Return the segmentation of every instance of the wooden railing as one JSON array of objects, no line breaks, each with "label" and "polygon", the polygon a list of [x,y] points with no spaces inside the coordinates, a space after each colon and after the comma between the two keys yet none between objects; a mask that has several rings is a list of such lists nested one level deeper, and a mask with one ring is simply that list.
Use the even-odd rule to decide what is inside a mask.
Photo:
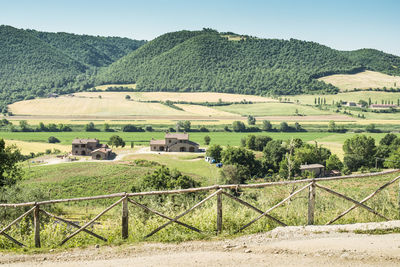
[{"label": "wooden railing", "polygon": [[[200,233],[201,230],[178,220],[215,196],[217,199],[217,211],[216,233],[220,234],[222,231],[223,218],[222,214],[223,210],[222,195],[227,197],[259,213],[259,216],[255,218],[240,228],[238,232],[248,227],[260,219],[265,217],[277,223],[282,226],[287,226],[285,223],[269,214],[274,210],[304,190],[309,190],[308,199],[308,204],[307,225],[314,225],[315,203],[316,187],[345,200],[354,203],[351,207],[327,223],[328,226],[358,207],[362,208],[387,221],[391,220],[365,204],[370,199],[376,195],[385,188],[399,180],[399,176],[384,184],[368,196],[360,201],[351,198],[322,185],[319,182],[371,177],[399,172],[400,170],[392,170],[390,171],[366,174],[297,180],[251,184],[217,185],[196,188],[161,191],[155,191],[132,193],[123,193],[66,199],[51,200],[38,202],[17,203],[13,204],[7,203],[0,203],[0,207],[6,208],[27,207],[32,207],[1,230],[0,234],[7,238],[19,246],[26,246],[6,233],[10,228],[26,216],[33,213],[33,223],[35,247],[40,247],[40,213],[65,223],[77,229],[64,239],[59,245],[62,245],[81,232],[85,232],[103,241],[107,241],[107,239],[89,230],[88,227],[110,210],[122,203],[122,239],[128,238],[129,213],[128,206],[128,202],[169,221],[155,229],[144,237],[148,238],[172,223],[176,223],[189,229]],[[45,210],[43,206],[60,203],[86,201],[104,199],[110,199],[113,198],[118,198],[118,200],[101,212],[88,222],[82,226],[53,214]],[[140,196],[182,194],[186,193],[205,192],[209,192],[214,191],[199,202],[182,213],[173,218],[140,203],[132,198]],[[231,189],[262,188],[283,185],[301,184],[302,183],[306,184],[270,208],[264,211],[241,199],[225,191]],[[400,194],[399,196],[399,207],[400,205]]]}]

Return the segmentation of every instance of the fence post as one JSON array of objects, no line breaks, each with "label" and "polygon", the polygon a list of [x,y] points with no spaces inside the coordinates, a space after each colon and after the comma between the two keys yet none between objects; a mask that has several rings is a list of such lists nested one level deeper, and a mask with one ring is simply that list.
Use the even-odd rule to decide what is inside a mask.
[{"label": "fence post", "polygon": [[35,246],[36,248],[40,248],[41,247],[40,240],[40,230],[39,205],[38,206],[35,202],[35,208],[33,214],[34,212],[34,232]]},{"label": "fence post", "polygon": [[308,220],[307,224],[309,225],[313,225],[314,223],[315,204],[315,191],[316,187],[315,185],[315,181],[313,181],[309,188],[308,206]]},{"label": "fence post", "polygon": [[122,202],[122,237],[123,239],[127,239],[128,237],[128,220],[129,216],[128,209],[128,198],[129,197],[125,196]]},{"label": "fence post", "polygon": [[217,195],[217,234],[220,234],[222,231],[222,192],[219,192]]}]

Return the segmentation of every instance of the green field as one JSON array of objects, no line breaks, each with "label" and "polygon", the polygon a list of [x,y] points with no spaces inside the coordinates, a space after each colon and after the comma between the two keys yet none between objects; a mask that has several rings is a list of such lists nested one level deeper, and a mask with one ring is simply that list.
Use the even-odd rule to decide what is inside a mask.
[{"label": "green field", "polygon": [[[127,142],[133,141],[138,142],[140,141],[149,142],[151,138],[158,139],[164,138],[165,132],[82,132],[59,132],[55,133],[49,132],[36,132],[32,133],[26,132],[0,132],[0,137],[9,140],[16,140],[47,143],[48,137],[53,136],[57,137],[61,142],[61,144],[70,145],[73,139],[78,138],[96,138],[103,142],[107,142],[112,135],[117,135]],[[191,140],[200,144],[203,144],[205,135],[211,136],[211,144],[219,144],[224,146],[229,145],[235,146],[240,145],[240,140],[250,134],[259,135],[267,135],[275,139],[287,140],[293,138],[300,138],[306,141],[318,140],[319,138],[332,135],[339,136],[344,134],[339,134],[324,132],[304,132],[292,133],[270,132],[246,133],[224,132],[194,132],[189,134]]]},{"label": "green field", "polygon": [[400,92],[396,92],[370,91],[359,91],[357,92],[352,92],[340,93],[332,95],[327,94],[323,95],[304,95],[288,96],[292,101],[296,102],[298,100],[302,104],[314,105],[315,98],[325,98],[328,104],[332,104],[332,101],[335,101],[335,103],[341,100],[346,101],[358,102],[359,100],[363,100],[367,102],[370,97],[373,103],[378,102],[376,103],[380,104],[382,100],[387,101],[392,101],[397,105],[397,99],[400,99]]}]

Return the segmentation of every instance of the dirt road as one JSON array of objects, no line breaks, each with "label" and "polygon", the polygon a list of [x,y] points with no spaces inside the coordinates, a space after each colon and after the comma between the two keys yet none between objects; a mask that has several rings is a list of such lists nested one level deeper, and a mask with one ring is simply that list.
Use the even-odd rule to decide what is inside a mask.
[{"label": "dirt road", "polygon": [[[324,266],[400,266],[400,234],[374,235],[356,234],[347,232],[358,228],[353,225],[348,227],[294,227],[278,228],[271,232],[267,233],[244,236],[229,240],[195,241],[176,244],[146,243],[135,245],[126,245],[115,247],[104,246],[69,250],[65,251],[59,250],[43,254],[29,255],[0,254],[0,264],[15,266],[164,266]],[[370,229],[373,224],[369,224],[361,229]],[[379,224],[384,228],[388,228],[388,224]],[[389,227],[400,225],[399,221]]]}]

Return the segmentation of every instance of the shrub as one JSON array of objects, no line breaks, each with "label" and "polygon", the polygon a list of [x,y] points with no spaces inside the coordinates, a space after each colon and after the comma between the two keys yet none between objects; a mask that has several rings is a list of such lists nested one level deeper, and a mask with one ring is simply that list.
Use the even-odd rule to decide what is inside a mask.
[{"label": "shrub", "polygon": [[60,140],[57,138],[53,136],[50,136],[48,139],[48,143],[60,143]]}]

